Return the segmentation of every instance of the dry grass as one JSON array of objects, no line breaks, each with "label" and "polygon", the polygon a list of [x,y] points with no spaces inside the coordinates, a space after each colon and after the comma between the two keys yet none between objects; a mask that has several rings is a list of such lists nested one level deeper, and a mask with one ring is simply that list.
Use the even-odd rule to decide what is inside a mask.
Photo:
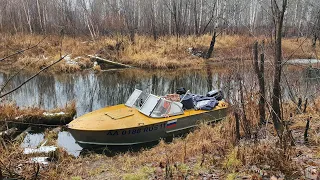
[{"label": "dry grass", "polygon": [[[250,140],[242,140],[238,146],[233,146],[234,122],[233,117],[227,117],[226,120],[213,126],[207,125],[202,125],[193,132],[189,133],[185,138],[176,138],[172,143],[168,144],[163,141],[151,149],[146,149],[139,152],[129,152],[110,157],[93,153],[76,159],[66,155],[64,151],[60,149],[55,161],[51,165],[40,170],[39,177],[46,179],[149,179],[157,178],[162,179],[169,176],[173,179],[182,179],[187,177],[191,179],[202,178],[209,174],[214,174],[221,179],[229,179],[245,177],[257,178],[261,178],[261,174],[275,175],[278,176],[285,175],[286,178],[296,178],[302,176],[302,171],[305,166],[298,163],[294,160],[298,152],[295,148],[300,149],[305,146],[299,145],[284,152],[277,144],[277,138],[271,135],[266,139],[262,139],[255,143]],[[26,178],[30,178],[36,174],[35,165],[27,163],[28,157],[21,154],[21,149],[14,145],[0,154],[0,159],[7,166],[1,165],[2,172],[9,177],[8,169]],[[320,128],[320,124],[312,124],[312,129]],[[18,171],[15,169],[23,162],[22,168]],[[316,149],[312,151],[316,159],[317,155],[317,149]],[[18,177],[13,174],[10,177]]]},{"label": "dry grass", "polygon": [[[126,36],[120,37],[101,37],[95,41],[91,41],[90,38],[82,37],[73,38],[71,37],[63,37],[61,49],[61,37],[53,35],[49,36],[35,48],[13,58],[9,61],[1,63],[4,65],[10,64],[12,66],[23,66],[27,65],[29,69],[39,69],[51,63],[55,60],[59,59],[60,55],[71,54],[72,59],[79,57],[76,64],[67,64],[64,60],[50,70],[57,72],[73,72],[85,69],[92,68],[93,64],[86,55],[99,54],[105,58],[133,65],[133,66],[145,68],[172,69],[184,67],[187,68],[200,68],[206,63],[204,59],[191,55],[186,49],[193,47],[201,51],[206,52],[209,46],[212,37],[208,34],[199,36],[185,36],[178,39],[173,36],[167,36],[161,37],[155,42],[152,37],[136,35],[136,41],[133,45]],[[236,60],[243,59],[251,59],[252,55],[252,46],[255,40],[266,40],[266,50],[268,57],[272,57],[273,48],[268,39],[262,36],[260,37],[240,36],[236,35],[231,36],[227,35],[217,37],[214,53],[210,61]],[[45,36],[35,35],[26,35],[20,34],[14,35],[2,34],[0,45],[0,58],[35,44],[43,39]],[[292,58],[315,58],[320,50],[318,46],[316,50],[311,47],[310,39],[284,39],[283,44],[284,59],[292,55]],[[115,48],[117,42],[122,42],[121,47],[117,51]]]},{"label": "dry grass", "polygon": [[[301,148],[305,148],[304,144],[299,144],[295,147],[291,147],[285,151],[279,147],[277,137],[273,135],[273,126],[269,125],[267,139],[260,139],[255,143],[251,139],[247,140],[242,140],[238,146],[233,146],[234,138],[234,121],[233,117],[229,117],[224,121],[214,126],[202,125],[196,130],[185,137],[176,139],[172,143],[167,144],[162,141],[155,147],[149,150],[145,150],[138,153],[130,153],[120,154],[112,158],[104,157],[102,159],[94,161],[93,165],[86,166],[90,169],[89,175],[81,176],[85,179],[99,179],[105,177],[119,179],[145,179],[156,178],[163,179],[168,175],[175,179],[179,179],[187,177],[193,179],[201,178],[209,174],[215,174],[222,179],[248,177],[255,178],[261,178],[263,174],[274,175],[278,177],[283,176],[287,178],[295,178],[303,176],[303,171],[306,165],[302,163],[297,163],[295,159]],[[311,124],[311,129],[309,134],[310,140],[310,145],[315,146],[319,143],[313,140],[319,138],[316,132],[319,132],[320,125],[317,118],[316,122]],[[309,161],[316,161],[317,154],[317,150],[315,149],[310,151],[315,156],[307,155],[310,157]],[[304,130],[304,126],[292,128],[293,132],[300,132]],[[297,142],[304,134],[299,134],[296,138]],[[90,158],[102,158],[99,154]],[[300,123],[297,119],[292,126]],[[295,115],[295,119],[304,115]],[[303,151],[302,154],[311,153]],[[252,121],[250,114],[248,119]],[[257,167],[257,171],[252,167]],[[318,116],[314,113],[314,117]],[[73,175],[78,177],[78,174]]]},{"label": "dry grass", "polygon": [[[19,144],[7,144],[6,149],[0,146],[1,153],[0,154],[0,170],[4,177],[8,177],[22,179],[56,179],[59,177],[58,174],[65,174],[72,173],[68,170],[73,168],[70,167],[70,163],[75,163],[78,161],[72,157],[68,156],[64,150],[58,149],[56,153],[52,155],[52,156],[54,162],[47,166],[40,165],[38,169],[38,164],[34,163],[30,161],[30,155],[23,155],[23,149],[19,147]],[[68,167],[69,165],[69,169],[65,169]]]},{"label": "dry grass", "polygon": [[[290,149],[285,151],[282,149],[276,146],[276,144],[271,141],[264,140],[257,144],[251,143],[252,144],[245,143],[240,145],[238,156],[240,160],[243,164],[243,166],[251,167],[256,166],[260,171],[264,171],[272,175],[278,175],[282,174],[285,175],[286,179],[294,179],[300,177],[302,172],[297,171],[299,170],[298,166],[292,159],[296,154],[295,149]],[[253,172],[249,170],[243,172],[251,174],[255,174],[255,173],[259,174],[259,172]]]},{"label": "dry grass", "polygon": [[[183,169],[183,166],[188,166],[193,165],[198,166],[194,171],[201,171],[202,168],[208,170],[204,164],[219,163],[217,162],[212,162],[205,157],[202,167],[200,167],[200,163],[202,157],[202,153],[206,155],[210,152],[210,158],[215,155],[218,156],[224,155],[226,150],[231,147],[230,141],[222,137],[224,134],[221,123],[215,127],[204,125],[194,132],[189,134],[186,138],[182,139],[178,138],[168,145],[162,141],[155,147],[149,150],[145,150],[138,153],[127,153],[116,156],[107,160],[108,162],[112,161],[111,167],[106,163],[102,163],[105,165],[105,169],[111,168],[110,173],[111,177],[118,177],[120,174],[127,178],[141,175],[141,171],[152,170],[152,175],[157,167],[166,165],[171,167],[173,171],[173,176],[177,177],[181,175],[179,169]],[[158,175],[160,179],[164,178],[165,174],[166,173],[162,172]],[[215,143],[215,146],[211,145]],[[199,163],[196,165],[195,162]]]},{"label": "dry grass", "polygon": [[320,58],[320,47],[318,46],[315,48],[312,47],[311,39],[305,38],[287,38],[289,39],[284,39],[283,43],[283,55],[284,57],[288,57],[293,56],[293,58],[309,59]]}]

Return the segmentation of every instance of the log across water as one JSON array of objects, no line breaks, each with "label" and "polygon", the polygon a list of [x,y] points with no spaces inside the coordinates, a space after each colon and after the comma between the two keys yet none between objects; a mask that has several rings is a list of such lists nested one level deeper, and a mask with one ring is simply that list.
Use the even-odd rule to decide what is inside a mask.
[{"label": "log across water", "polygon": [[103,63],[114,66],[118,68],[132,68],[132,66],[125,64],[109,60],[96,56],[88,55],[90,58],[94,59],[98,62]]},{"label": "log across water", "polygon": [[25,129],[29,127],[30,126],[56,126],[65,125],[72,121],[76,113],[75,104],[76,103],[71,103],[63,109],[56,110],[51,112],[47,112],[38,108],[32,108],[20,109],[20,108],[13,105],[5,105],[1,107],[0,108],[7,109],[11,109],[7,111],[13,112],[15,113],[6,113],[0,114],[0,126],[5,125],[10,128],[12,127],[16,127],[19,129]]},{"label": "log across water", "polygon": [[75,114],[75,112],[71,112],[73,113],[69,113],[54,115],[49,115],[51,116],[45,115],[25,115],[18,117],[14,119],[10,119],[5,121],[0,121],[0,123],[7,123],[9,127],[17,127],[20,129],[22,129],[29,126],[54,126],[65,125],[72,121]]}]

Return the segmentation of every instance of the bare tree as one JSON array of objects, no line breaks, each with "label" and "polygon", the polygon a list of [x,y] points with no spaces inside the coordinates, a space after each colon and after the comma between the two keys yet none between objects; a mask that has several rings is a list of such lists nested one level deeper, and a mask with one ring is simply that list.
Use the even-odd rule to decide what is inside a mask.
[{"label": "bare tree", "polygon": [[313,33],[312,46],[315,47],[316,47],[316,43],[318,39],[320,42],[320,7],[317,13],[315,18],[315,22],[313,28],[314,26]]},{"label": "bare tree", "polygon": [[258,54],[258,43],[257,41],[254,45],[253,51],[254,57],[254,66],[256,74],[258,79],[259,85],[259,111],[260,121],[260,125],[265,124],[265,115],[266,117],[265,108],[265,95],[266,97],[265,90],[265,86],[264,67],[264,41],[262,44],[262,52],[260,55],[260,65],[259,67]]},{"label": "bare tree", "polygon": [[280,84],[281,80],[282,64],[282,35],[284,18],[287,6],[287,0],[282,0],[282,6],[278,6],[281,4],[275,0],[271,0],[271,7],[273,15],[273,21],[275,29],[274,33],[275,39],[274,45],[275,49],[274,64],[275,69],[274,70],[274,81],[272,99],[272,118],[274,126],[280,139],[281,140],[282,140],[283,132],[284,129],[282,124],[281,115],[281,110],[280,106],[281,98],[281,88]]}]

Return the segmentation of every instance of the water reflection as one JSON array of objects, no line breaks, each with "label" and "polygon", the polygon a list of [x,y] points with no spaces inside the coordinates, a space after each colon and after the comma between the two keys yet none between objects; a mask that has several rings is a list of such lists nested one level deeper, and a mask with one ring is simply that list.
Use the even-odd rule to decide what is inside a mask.
[{"label": "water reflection", "polygon": [[[132,69],[133,70],[128,70],[104,72],[100,74],[86,73],[82,74],[52,75],[43,74],[37,77],[28,83],[22,88],[18,90],[6,98],[10,101],[15,101],[18,106],[34,106],[46,109],[50,109],[58,107],[63,107],[68,101],[75,100],[77,105],[77,116],[79,116],[96,109],[106,106],[124,103],[129,96],[134,90],[136,88],[155,94],[163,94],[175,92],[178,87],[184,87],[194,93],[205,94],[208,90],[208,84],[206,74],[202,71],[189,71],[169,72],[163,71],[151,72]],[[31,75],[24,73],[15,78],[9,87],[14,87],[19,85]],[[219,73],[212,73],[212,88],[216,88],[221,87],[222,82]],[[9,75],[0,73],[0,82],[7,78]]]},{"label": "water reflection", "polygon": [[39,146],[42,141],[43,143],[44,139],[44,135],[45,134],[37,132],[39,133],[28,133],[24,139],[24,140],[21,144],[20,146],[23,148],[27,147],[30,148],[35,148]]}]

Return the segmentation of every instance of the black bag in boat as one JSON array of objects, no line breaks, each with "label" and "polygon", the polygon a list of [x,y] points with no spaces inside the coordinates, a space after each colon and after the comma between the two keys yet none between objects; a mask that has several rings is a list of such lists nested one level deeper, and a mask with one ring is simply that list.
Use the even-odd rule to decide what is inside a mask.
[{"label": "black bag in boat", "polygon": [[194,104],[192,95],[188,94],[186,95],[183,97],[184,96],[180,97],[183,98],[181,102],[183,105],[183,109],[192,109],[194,108]]},{"label": "black bag in boat", "polygon": [[183,87],[181,87],[177,89],[176,92],[177,94],[181,95],[186,94],[186,89]]}]

